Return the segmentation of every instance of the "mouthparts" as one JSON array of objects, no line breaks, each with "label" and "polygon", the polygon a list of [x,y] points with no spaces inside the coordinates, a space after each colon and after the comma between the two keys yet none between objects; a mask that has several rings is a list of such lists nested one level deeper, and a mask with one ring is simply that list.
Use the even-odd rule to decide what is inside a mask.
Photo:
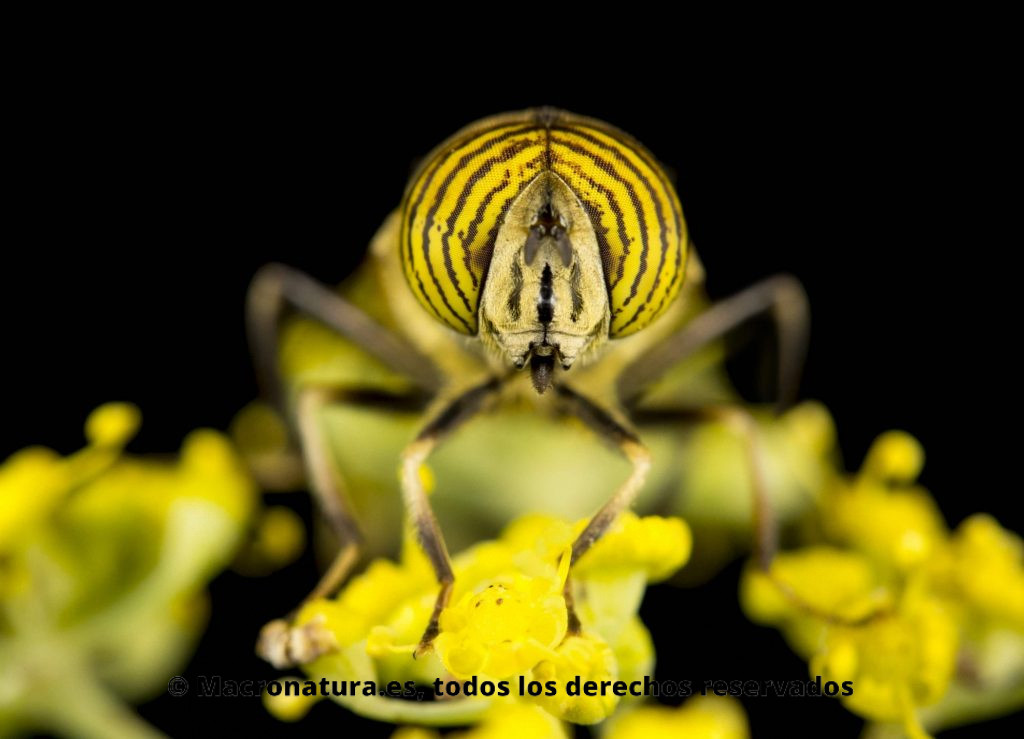
[{"label": "mouthparts", "polygon": [[538,394],[542,394],[551,386],[555,360],[555,347],[545,343],[534,348],[530,361],[531,381]]}]

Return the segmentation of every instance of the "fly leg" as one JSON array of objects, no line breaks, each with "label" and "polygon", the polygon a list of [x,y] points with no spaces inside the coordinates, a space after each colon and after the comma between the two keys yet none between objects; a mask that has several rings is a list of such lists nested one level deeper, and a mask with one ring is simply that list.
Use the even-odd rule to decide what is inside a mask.
[{"label": "fly leg", "polygon": [[[806,294],[797,280],[789,275],[778,275],[762,281],[711,306],[662,342],[635,359],[620,375],[617,387],[622,402],[631,408],[641,398],[646,387],[679,362],[759,315],[768,314],[773,318],[778,338],[779,351],[777,376],[778,390],[776,408],[781,411],[794,401],[805,354],[810,322]],[[720,405],[686,410],[670,409],[662,411],[646,409],[633,412],[637,419],[649,414],[661,420],[715,420],[725,423],[743,442],[750,481],[753,511],[753,552],[756,566],[792,604],[809,614],[830,622],[841,622],[855,625],[879,616],[877,612],[849,622],[815,608],[775,574],[771,564],[778,548],[778,527],[766,480],[764,454],[756,422],[748,410],[738,405]]]},{"label": "fly leg", "polygon": [[[325,405],[343,400],[354,393],[321,388],[301,388],[289,403],[278,368],[280,322],[286,308],[290,307],[324,324],[407,377],[423,392],[433,394],[440,385],[439,374],[433,364],[403,339],[386,329],[340,295],[297,270],[274,263],[262,269],[253,279],[247,299],[247,327],[258,374],[266,393],[279,410],[289,417],[291,429],[300,448],[307,480],[317,504],[341,545],[333,561],[316,586],[303,602],[334,594],[358,560],[362,538],[342,477],[334,468],[328,440],[321,425],[321,410]],[[284,618],[271,621],[261,631],[257,646],[259,655],[279,668],[309,661],[335,648],[333,637],[321,624],[311,623],[298,628],[290,625],[297,609]]]},{"label": "fly leg", "polygon": [[402,487],[404,503],[420,544],[429,559],[440,587],[430,619],[414,654],[418,656],[427,653],[439,632],[440,615],[449,602],[454,582],[454,574],[444,538],[420,478],[420,468],[437,446],[453,431],[480,411],[485,402],[496,394],[501,384],[499,379],[492,378],[457,396],[429,421],[402,453]]},{"label": "fly leg", "polygon": [[832,624],[848,626],[860,626],[885,614],[885,609],[875,609],[858,618],[846,618],[824,611],[808,602],[790,585],[776,573],[772,566],[773,561],[778,549],[778,527],[771,498],[766,481],[764,453],[756,421],[748,410],[739,405],[703,407],[696,412],[705,419],[721,421],[742,440],[745,451],[753,509],[753,553],[755,565],[768,580],[791,605],[810,616]]},{"label": "fly leg", "polygon": [[246,317],[247,329],[258,377],[265,393],[280,411],[288,405],[278,367],[280,322],[285,309],[291,307],[332,329],[413,382],[424,391],[434,394],[441,385],[440,375],[433,362],[405,340],[381,325],[338,293],[299,271],[281,264],[268,264],[254,276],[247,295]]},{"label": "fly leg", "polygon": [[339,401],[343,396],[328,390],[313,388],[301,391],[297,402],[296,421],[307,478],[315,500],[340,545],[334,559],[316,586],[296,609],[283,618],[276,619],[263,626],[257,644],[257,654],[279,669],[310,661],[336,647],[332,634],[319,623],[312,622],[301,627],[294,627],[291,623],[302,604],[315,599],[330,596],[339,588],[359,558],[363,537],[342,477],[335,469],[321,422],[321,409],[329,403]]},{"label": "fly leg", "polygon": [[780,409],[788,407],[795,399],[805,356],[809,329],[809,313],[806,295],[798,280],[788,275],[777,275],[757,283],[732,296],[712,305],[663,341],[635,359],[622,372],[616,385],[621,402],[628,405],[636,401],[647,387],[678,363],[757,316],[767,314],[773,318],[778,338],[777,404]]},{"label": "fly leg", "polygon": [[618,421],[607,411],[565,385],[557,385],[556,390],[570,412],[578,417],[600,436],[612,444],[628,459],[632,466],[631,473],[610,498],[592,517],[572,545],[569,575],[564,586],[564,593],[568,615],[568,635],[577,634],[580,630],[580,622],[576,613],[571,586],[571,568],[609,528],[622,510],[629,508],[643,484],[651,464],[650,453],[634,432]]}]

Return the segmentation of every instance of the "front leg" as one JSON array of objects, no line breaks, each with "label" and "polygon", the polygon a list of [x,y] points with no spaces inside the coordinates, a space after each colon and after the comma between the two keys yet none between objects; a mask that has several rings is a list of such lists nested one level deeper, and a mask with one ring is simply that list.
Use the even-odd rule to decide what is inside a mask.
[{"label": "front leg", "polygon": [[[578,417],[599,435],[616,446],[632,465],[631,473],[613,495],[594,515],[572,545],[570,567],[575,564],[608,529],[621,511],[629,507],[642,487],[651,464],[650,453],[635,433],[614,418],[610,413],[587,398],[564,385],[558,385],[556,390],[570,412]],[[581,625],[575,610],[570,577],[566,579],[564,593],[568,614],[568,635],[579,633]]]},{"label": "front leg", "polygon": [[479,411],[486,401],[496,394],[502,383],[498,378],[492,378],[458,396],[421,430],[413,442],[402,453],[402,487],[404,504],[413,524],[419,542],[431,563],[440,587],[432,614],[414,655],[419,656],[428,652],[439,632],[439,619],[450,598],[454,582],[454,574],[444,538],[421,481],[420,470],[424,462],[443,439]]}]

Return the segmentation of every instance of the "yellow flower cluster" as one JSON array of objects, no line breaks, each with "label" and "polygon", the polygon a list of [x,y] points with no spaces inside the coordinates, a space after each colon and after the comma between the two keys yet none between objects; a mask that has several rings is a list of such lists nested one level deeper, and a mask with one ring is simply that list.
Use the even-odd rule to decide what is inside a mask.
[{"label": "yellow flower cluster", "polygon": [[[524,702],[508,702],[492,708],[485,713],[479,723],[469,730],[454,732],[444,735],[449,739],[518,739],[525,736],[538,739],[569,739],[570,734],[565,724],[540,707]],[[417,727],[402,727],[393,733],[391,739],[441,739],[439,732]]]},{"label": "yellow flower cluster", "polygon": [[[513,522],[499,539],[481,543],[454,557],[455,585],[450,606],[443,611],[433,653],[415,660],[412,653],[429,617],[437,589],[432,572],[417,546],[408,540],[400,563],[377,559],[364,573],[352,579],[336,599],[311,601],[299,614],[295,625],[315,624],[328,632],[338,649],[303,667],[311,677],[346,683],[372,681],[374,685],[412,680],[422,685],[472,680],[509,681],[508,695],[480,695],[420,703],[361,694],[336,697],[338,701],[367,716],[419,724],[462,723],[485,716],[490,706],[527,704],[544,708],[550,716],[576,723],[596,723],[612,713],[621,699],[615,695],[569,695],[564,686],[569,680],[641,680],[654,666],[650,636],[636,615],[646,584],[668,577],[686,561],[690,550],[689,530],[680,519],[642,518],[626,512],[611,530],[579,562],[571,581],[583,632],[567,634],[567,610],[563,592],[569,570],[571,543],[586,522],[572,525],[550,516],[530,515]],[[520,695],[519,679],[557,685],[557,690]]]},{"label": "yellow flower cluster", "polygon": [[1024,704],[1024,548],[1020,538],[986,515],[974,515],[950,532],[929,493],[914,483],[923,464],[923,449],[911,436],[894,431],[878,437],[858,474],[848,478],[837,477],[824,491],[820,514],[824,540],[775,557],[770,575],[751,567],[744,577],[740,596],[751,619],[780,627],[795,650],[809,660],[811,672],[825,680],[852,681],[853,694],[843,699],[851,710],[879,724],[900,726],[909,736],[926,736],[926,732],[1000,713]]},{"label": "yellow flower cluster", "polygon": [[[602,729],[601,736],[605,739],[659,739],[663,737],[686,737],[690,739],[748,739],[750,734],[745,715],[739,702],[730,698],[706,697],[693,697],[678,708],[640,705],[615,715]],[[506,704],[490,709],[478,724],[469,730],[446,734],[447,739],[518,739],[525,736],[537,739],[568,739],[570,734],[564,724],[539,707],[523,702]],[[402,727],[392,735],[392,739],[441,739],[438,732],[416,727]]]},{"label": "yellow flower cluster", "polygon": [[642,706],[614,718],[605,735],[605,739],[645,739],[665,737],[686,737],[690,739],[748,739],[750,733],[742,706],[739,702],[731,698],[708,696],[697,696],[688,700],[676,709],[662,706]]},{"label": "yellow flower cluster", "polygon": [[257,492],[225,437],[211,430],[189,434],[177,459],[155,460],[125,455],[122,450],[141,422],[137,407],[116,402],[96,409],[86,421],[87,447],[67,457],[39,446],[22,450],[0,464],[0,686],[0,727],[81,735],[151,736],[152,730],[120,702],[154,696],[190,654],[205,620],[206,600],[202,590],[208,580],[233,559],[258,503]]}]

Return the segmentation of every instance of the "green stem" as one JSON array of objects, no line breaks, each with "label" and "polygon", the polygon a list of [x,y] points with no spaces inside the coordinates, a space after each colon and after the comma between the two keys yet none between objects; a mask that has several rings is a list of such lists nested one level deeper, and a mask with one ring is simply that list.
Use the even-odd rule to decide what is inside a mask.
[{"label": "green stem", "polygon": [[378,696],[351,696],[332,698],[339,703],[361,716],[381,721],[399,724],[412,724],[430,726],[443,726],[469,724],[478,721],[493,702],[486,699],[470,699],[466,698],[428,702],[418,702]]},{"label": "green stem", "polygon": [[49,664],[50,670],[30,687],[31,695],[27,696],[24,712],[35,727],[52,730],[61,735],[86,739],[107,739],[112,736],[121,739],[159,739],[165,736],[141,718],[131,708],[105,687],[90,672],[70,663],[57,661]]}]

